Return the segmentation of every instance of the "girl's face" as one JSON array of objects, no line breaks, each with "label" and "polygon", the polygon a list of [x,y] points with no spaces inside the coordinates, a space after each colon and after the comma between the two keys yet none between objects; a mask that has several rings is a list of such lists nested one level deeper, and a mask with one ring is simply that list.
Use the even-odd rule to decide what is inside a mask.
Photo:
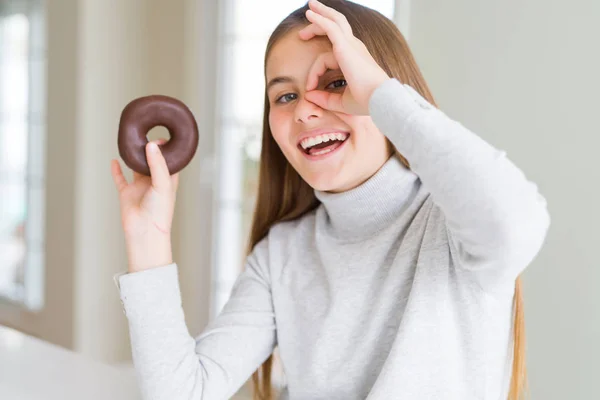
[{"label": "girl's face", "polygon": [[[352,189],[361,184],[376,172],[391,155],[391,148],[388,148],[385,136],[376,128],[370,116],[353,116],[332,112],[306,100],[304,96],[310,68],[321,53],[332,52],[332,45],[326,37],[315,37],[307,41],[300,39],[298,35],[299,29],[295,29],[279,40],[272,48],[266,64],[267,93],[270,105],[269,124],[273,136],[286,158],[305,181],[313,188],[321,191],[340,192]],[[329,70],[320,78],[317,90],[331,91],[341,93],[345,88],[346,82],[340,70]]]}]

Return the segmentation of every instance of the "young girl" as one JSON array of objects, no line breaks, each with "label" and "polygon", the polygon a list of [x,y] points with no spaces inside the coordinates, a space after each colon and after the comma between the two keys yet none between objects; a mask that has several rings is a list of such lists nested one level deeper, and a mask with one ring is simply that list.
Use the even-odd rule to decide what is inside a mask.
[{"label": "young girl", "polygon": [[227,399],[253,374],[256,398],[273,399],[270,381],[273,351],[277,345],[287,384],[279,398],[290,399],[516,400],[523,394],[525,380],[524,325],[519,275],[535,257],[544,241],[550,221],[545,201],[533,183],[501,152],[438,109],[404,39],[393,23],[375,11],[344,0],[313,1],[288,16],[271,35],[265,55],[266,86],[259,190],[247,261],[221,314],[196,339],[190,336],[184,322],[176,264],[171,257],[170,232],[178,175],[169,176],[164,159],[152,143],[146,148],[152,179],[136,174],[134,182],[127,184],[115,160],[111,169],[120,197],[129,261],[129,271],[117,279],[130,329],[133,357],[144,399]]}]

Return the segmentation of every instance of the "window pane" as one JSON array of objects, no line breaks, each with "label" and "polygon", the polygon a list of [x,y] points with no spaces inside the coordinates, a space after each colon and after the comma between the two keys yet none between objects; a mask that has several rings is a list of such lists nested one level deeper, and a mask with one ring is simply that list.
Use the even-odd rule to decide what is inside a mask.
[{"label": "window pane", "polygon": [[2,57],[0,69],[0,172],[0,238],[2,249],[0,253],[0,291],[17,300],[23,293],[23,277],[26,249],[24,236],[26,211],[26,188],[25,183],[27,156],[27,106],[28,84],[28,19],[23,15],[17,14],[0,19],[0,38],[2,45]]},{"label": "window pane", "polygon": [[44,197],[45,129],[45,56],[43,39],[42,8],[39,0],[23,0],[16,2],[2,2],[0,9],[0,296],[9,298],[30,308],[42,307],[43,289]]},{"label": "window pane", "polygon": [[354,2],[368,7],[372,9],[376,10],[390,19],[393,19],[395,7],[395,0],[355,0]]},{"label": "window pane", "polygon": [[[248,37],[265,38],[274,30],[278,23],[294,10],[303,6],[308,2],[305,0],[255,0],[251,1],[233,0],[233,21],[229,21],[225,31],[227,35],[239,36],[244,35]],[[395,0],[355,0],[354,2],[368,7],[378,11],[392,20],[395,6]]]},{"label": "window pane", "polygon": [[263,64],[262,57],[258,54],[263,54],[266,48],[266,40],[261,38],[243,37],[229,39],[225,45],[225,56],[226,62],[231,64],[227,68],[230,75],[224,75],[224,90],[229,100],[223,104],[223,118],[239,120],[249,123],[254,123],[262,120],[262,115],[264,96],[264,89]]},{"label": "window pane", "polygon": [[[233,24],[230,25],[230,31],[227,31],[228,34],[240,35],[255,37],[265,40],[283,18],[296,9],[303,6],[307,2],[302,0],[255,0],[251,1],[241,0],[233,0]],[[255,57],[262,57],[258,53]]]},{"label": "window pane", "polygon": [[23,182],[9,182],[5,181],[0,187],[0,293],[14,300],[21,300],[23,293],[23,279],[26,255],[25,232],[25,215],[26,187]]}]

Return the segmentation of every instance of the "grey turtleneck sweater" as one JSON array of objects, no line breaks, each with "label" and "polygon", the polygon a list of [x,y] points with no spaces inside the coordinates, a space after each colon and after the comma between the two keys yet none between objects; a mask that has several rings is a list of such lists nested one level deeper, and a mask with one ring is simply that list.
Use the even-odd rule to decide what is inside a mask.
[{"label": "grey turtleneck sweater", "polygon": [[228,399],[278,346],[287,384],[280,398],[296,400],[338,399],[469,400],[506,400],[512,360],[512,305],[515,279],[536,256],[545,239],[550,220],[545,201],[536,188],[506,156],[423,99],[414,89],[391,78],[376,89],[368,104],[373,121],[411,163],[410,171],[393,156],[367,181],[353,190],[338,194],[315,192],[322,204],[317,209],[295,221],[276,224],[250,254],[223,310],[198,337],[191,337],[184,322],[176,264],[119,276],[118,283],[130,330],[133,358],[144,399],[197,400]]}]

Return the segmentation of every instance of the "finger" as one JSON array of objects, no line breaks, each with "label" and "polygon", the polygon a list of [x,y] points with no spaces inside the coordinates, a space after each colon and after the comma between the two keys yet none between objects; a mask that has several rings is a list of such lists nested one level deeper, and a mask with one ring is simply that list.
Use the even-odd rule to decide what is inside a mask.
[{"label": "finger", "polygon": [[336,93],[332,93],[324,91],[316,90],[305,93],[305,97],[308,101],[312,102],[322,108],[330,110],[336,112],[344,112],[344,109],[342,101],[342,94]]},{"label": "finger", "polygon": [[334,21],[339,27],[344,34],[349,35],[353,35],[352,29],[345,16],[345,15],[334,9],[323,4],[316,0],[310,0],[309,5],[310,9],[319,14],[329,19]]},{"label": "finger", "polygon": [[309,9],[306,12],[306,16],[309,21],[318,26],[326,33],[328,38],[332,42],[333,46],[338,47],[342,45],[345,38],[344,33],[340,27],[336,22],[317,13]]},{"label": "finger", "polygon": [[326,35],[326,33],[322,28],[315,24],[311,23],[299,31],[299,35],[301,39],[305,40],[309,40],[315,36],[321,36]]},{"label": "finger", "polygon": [[155,142],[149,142],[146,146],[146,155],[151,175],[152,185],[157,192],[167,194],[171,189],[171,185],[170,176],[166,162],[158,146]]},{"label": "finger", "polygon": [[111,162],[111,174],[116,188],[119,193],[129,185],[121,170],[120,164],[117,160],[113,159]]},{"label": "finger", "polygon": [[[134,171],[133,172],[133,181],[136,182],[140,181],[141,180],[146,180],[150,178],[150,177],[144,174]],[[159,145],[161,145],[167,142],[167,139],[161,138],[153,141]]]},{"label": "finger", "polygon": [[172,188],[173,192],[176,193],[178,188],[179,182],[179,173],[176,173],[171,176],[171,180]]},{"label": "finger", "polygon": [[318,85],[319,79],[329,69],[334,70],[339,69],[339,65],[337,60],[332,52],[324,53],[319,55],[313,64],[308,74],[306,89],[308,91],[315,89]]}]

